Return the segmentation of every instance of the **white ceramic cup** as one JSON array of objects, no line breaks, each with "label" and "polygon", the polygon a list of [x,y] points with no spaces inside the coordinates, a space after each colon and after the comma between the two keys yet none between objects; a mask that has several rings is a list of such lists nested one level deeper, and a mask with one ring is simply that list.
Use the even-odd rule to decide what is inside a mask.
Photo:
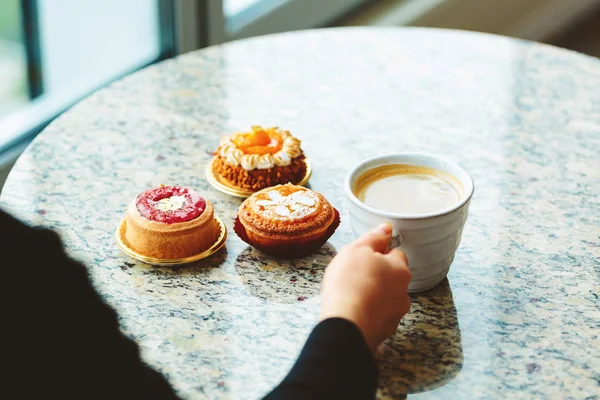
[{"label": "white ceramic cup", "polygon": [[[422,153],[397,153],[373,157],[360,163],[350,171],[346,178],[344,187],[349,211],[350,222],[355,239],[381,223],[388,222],[393,225],[393,236],[390,248],[398,247],[406,253],[412,275],[412,281],[408,288],[409,292],[420,292],[434,287],[446,277],[460,242],[463,229],[467,219],[469,206],[474,190],[474,182],[467,172],[458,165],[441,157]],[[460,202],[450,208],[427,214],[399,214],[382,211],[366,205],[357,198],[352,189],[356,180],[367,171],[379,166],[392,164],[404,164],[434,168],[453,175],[461,183],[463,191]]]}]

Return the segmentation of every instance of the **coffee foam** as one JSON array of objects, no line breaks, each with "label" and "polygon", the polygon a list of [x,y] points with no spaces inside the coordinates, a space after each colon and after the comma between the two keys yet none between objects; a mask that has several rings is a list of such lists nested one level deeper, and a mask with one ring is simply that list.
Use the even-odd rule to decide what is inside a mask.
[{"label": "coffee foam", "polygon": [[[411,181],[414,183],[420,181],[427,182],[431,185],[442,184],[448,189],[453,189],[456,197],[456,203],[460,201],[464,196],[464,189],[460,181],[452,175],[440,170],[428,167],[403,164],[390,164],[372,168],[361,175],[355,182],[352,188],[353,193],[363,202],[366,204],[385,211],[400,213],[428,213],[440,210],[433,210],[403,211],[401,206],[398,204],[410,197],[417,196],[413,193],[408,191],[400,193],[394,193],[393,189],[397,189],[394,183],[390,183],[389,192],[379,188],[379,196],[386,198],[376,199],[382,201],[372,201],[373,197],[367,200],[367,193],[372,186],[377,182],[383,180],[393,180],[396,176],[400,178],[398,186],[402,176],[408,176],[404,182]],[[401,208],[392,210],[382,205],[382,203],[392,204]],[[389,199],[388,195],[402,197],[398,199]],[[373,189],[370,193],[371,197],[373,194]],[[433,198],[429,197],[424,200]]]}]

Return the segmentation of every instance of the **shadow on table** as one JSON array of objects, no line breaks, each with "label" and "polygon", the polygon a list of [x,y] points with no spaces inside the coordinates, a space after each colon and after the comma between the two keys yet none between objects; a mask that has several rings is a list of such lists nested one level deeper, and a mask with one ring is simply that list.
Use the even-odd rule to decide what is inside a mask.
[{"label": "shadow on table", "polygon": [[191,263],[171,266],[155,266],[139,263],[140,268],[147,269],[149,273],[156,274],[163,274],[168,275],[175,274],[179,276],[192,275],[209,271],[211,269],[218,268],[227,261],[227,250],[225,246],[214,254],[204,259],[197,261]]},{"label": "shadow on table", "polygon": [[428,291],[411,296],[412,304],[410,313],[405,316],[395,336],[389,339],[381,346],[376,356],[379,367],[379,394],[386,398],[405,398],[407,394],[430,391],[445,385],[456,377],[462,369],[463,357],[460,331],[451,289],[446,278],[440,285]]},{"label": "shadow on table", "polygon": [[327,243],[315,253],[302,258],[291,260],[281,260],[270,257],[259,251],[249,246],[236,258],[235,267],[240,278],[246,288],[252,295],[261,299],[273,301],[280,303],[291,303],[305,300],[319,295],[321,282],[325,268],[336,254],[336,250],[331,244]]}]

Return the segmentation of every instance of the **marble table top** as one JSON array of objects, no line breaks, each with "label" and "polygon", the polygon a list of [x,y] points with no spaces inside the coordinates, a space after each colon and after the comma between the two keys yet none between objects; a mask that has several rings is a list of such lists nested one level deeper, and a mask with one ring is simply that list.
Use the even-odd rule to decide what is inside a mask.
[{"label": "marble table top", "polygon": [[[88,265],[95,286],[120,315],[123,330],[140,344],[144,359],[163,373],[184,398],[257,399],[285,376],[318,317],[319,285],[326,264],[352,237],[343,200],[342,180],[348,170],[362,159],[385,152],[424,151],[441,154],[460,163],[474,178],[477,187],[462,242],[447,280],[433,290],[413,296],[413,306],[393,338],[382,345],[376,356],[380,371],[380,398],[471,398],[598,398],[600,391],[600,60],[552,47],[483,34],[438,30],[390,28],[354,28],[298,32],[245,40],[190,53],[135,73],[86,98],[47,127],[18,160],[2,192],[0,205],[30,223],[58,229],[70,254]],[[217,192],[204,179],[204,170],[222,135],[255,124],[280,126],[299,136],[315,171],[309,185],[326,196],[341,211],[342,222],[337,232],[317,254],[292,262],[277,262],[248,247],[231,231],[225,249],[208,259],[179,269],[151,267],[128,258],[115,246],[114,233],[128,202],[144,189],[164,183],[193,187],[214,202],[217,212],[231,229],[240,200]]]}]

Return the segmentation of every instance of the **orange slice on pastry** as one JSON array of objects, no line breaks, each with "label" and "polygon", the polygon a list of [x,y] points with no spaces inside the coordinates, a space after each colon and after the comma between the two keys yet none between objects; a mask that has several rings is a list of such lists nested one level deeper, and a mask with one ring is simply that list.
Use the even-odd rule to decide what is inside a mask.
[{"label": "orange slice on pastry", "polygon": [[236,146],[246,154],[255,154],[259,155],[268,154],[274,154],[280,151],[282,147],[282,138],[277,132],[275,128],[264,129],[258,126],[254,126],[252,132],[236,134],[233,140]]}]

